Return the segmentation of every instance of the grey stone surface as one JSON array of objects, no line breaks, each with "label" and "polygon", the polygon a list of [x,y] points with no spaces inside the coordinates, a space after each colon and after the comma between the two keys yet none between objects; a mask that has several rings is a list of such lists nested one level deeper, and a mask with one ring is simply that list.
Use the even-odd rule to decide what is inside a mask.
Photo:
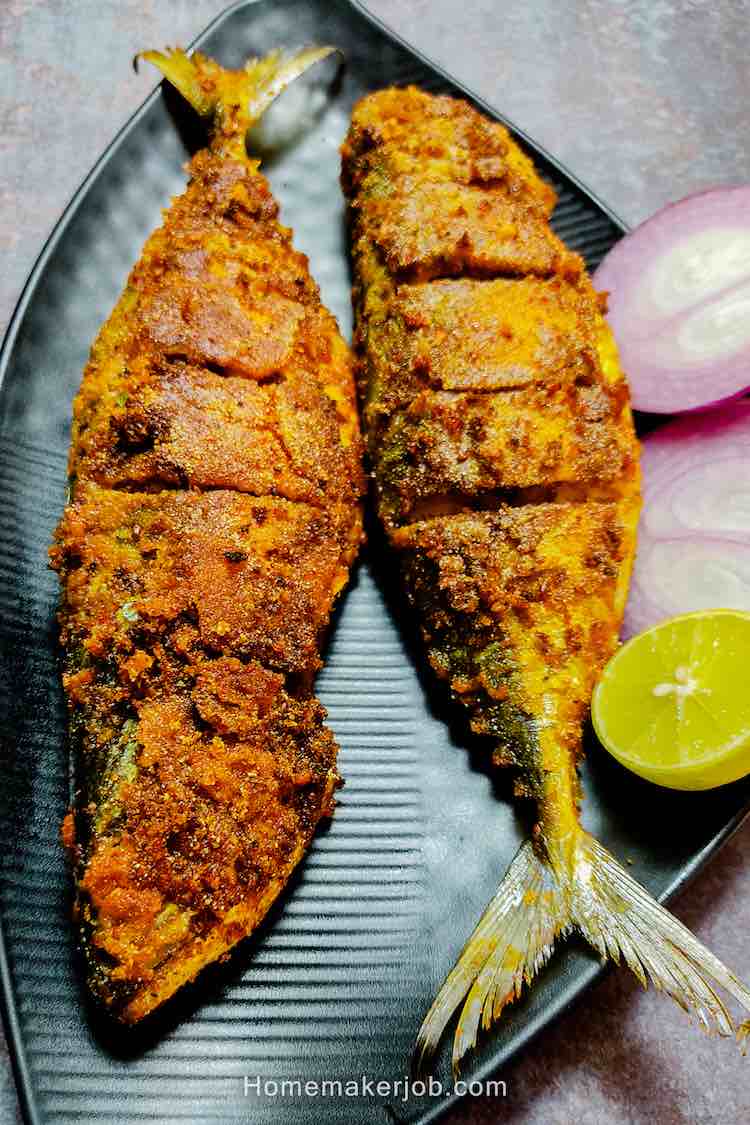
[{"label": "grey stone surface", "polygon": [[[372,11],[502,110],[564,162],[631,224],[640,220],[667,201],[709,185],[750,181],[747,127],[750,98],[750,2],[738,0],[462,0],[369,0]],[[116,131],[154,83],[153,74],[133,75],[129,59],[142,46],[188,42],[224,5],[222,0],[0,0],[0,324],[6,321],[43,241],[75,188]],[[689,1029],[681,1013],[619,972],[594,989],[503,1074],[509,1088],[506,1100],[470,1099],[450,1118],[451,1125],[505,1121],[518,1125],[729,1125],[750,1120],[750,1080],[746,1066],[729,1043],[711,1043]],[[750,843],[750,825],[741,831],[676,904],[677,913],[743,976],[750,977],[750,870],[744,862]],[[0,1116],[8,1122],[16,1118],[9,1068],[0,1058]]]}]

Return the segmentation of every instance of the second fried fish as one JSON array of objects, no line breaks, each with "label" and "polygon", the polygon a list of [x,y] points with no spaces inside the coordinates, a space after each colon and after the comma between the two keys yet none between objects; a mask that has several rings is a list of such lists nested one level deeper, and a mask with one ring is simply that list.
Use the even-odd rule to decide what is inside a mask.
[{"label": "second fried fish", "polygon": [[418,1063],[432,1055],[454,1011],[461,1009],[452,1050],[454,1066],[538,972],[560,937],[577,928],[604,958],[623,959],[644,983],[650,979],[711,1031],[731,1035],[735,1025],[713,986],[720,984],[750,1011],[750,991],[648,894],[580,824],[578,764],[582,750],[582,730],[595,680],[616,646],[634,551],[639,502],[638,452],[625,384],[613,341],[580,257],[567,249],[548,224],[556,197],[506,131],[463,102],[410,88],[378,91],[357,104],[343,152],[343,185],[350,202],[357,347],[366,436],[382,522],[400,558],[407,592],[416,608],[432,670],[467,710],[473,732],[486,737],[494,763],[514,767],[517,795],[534,799],[537,820],[425,1018],[417,1043]]}]

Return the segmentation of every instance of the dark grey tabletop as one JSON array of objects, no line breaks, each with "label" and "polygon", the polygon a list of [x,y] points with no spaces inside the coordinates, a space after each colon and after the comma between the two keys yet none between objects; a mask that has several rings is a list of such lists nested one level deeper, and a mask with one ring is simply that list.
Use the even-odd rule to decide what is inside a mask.
[{"label": "dark grey tabletop", "polygon": [[[562,161],[631,225],[668,201],[713,184],[750,182],[747,118],[750,101],[750,0],[461,0],[368,0],[370,8],[402,35],[499,108]],[[143,46],[186,43],[225,5],[222,0],[4,0],[0,4],[0,233],[0,322],[4,325],[42,243],[85,173],[154,82],[151,72],[134,77],[129,61]],[[679,1011],[623,974],[612,974],[505,1072],[507,1098],[469,1100],[450,1118],[451,1124],[504,1121],[519,1125],[729,1125],[750,1120],[750,1059],[743,1061],[730,1043],[709,1042],[689,1027]],[[750,846],[750,824],[745,827],[674,905],[679,916],[745,979],[750,978],[750,868],[742,862]],[[14,1122],[18,1115],[9,1064],[0,1055],[0,1117]]]}]

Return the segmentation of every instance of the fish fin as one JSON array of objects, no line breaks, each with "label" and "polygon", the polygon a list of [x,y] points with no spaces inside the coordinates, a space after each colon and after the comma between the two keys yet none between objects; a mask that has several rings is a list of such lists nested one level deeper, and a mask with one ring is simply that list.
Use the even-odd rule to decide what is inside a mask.
[{"label": "fish fin", "polygon": [[133,61],[136,70],[141,59],[153,64],[202,117],[212,117],[218,102],[218,92],[214,70],[219,72],[220,68],[210,60],[197,53],[189,57],[181,48],[167,48],[163,51],[155,50],[146,50],[138,53]]},{"label": "fish fin", "polygon": [[505,877],[438,993],[421,1027],[415,1047],[414,1066],[418,1072],[434,1052],[451,1017],[460,1004],[465,1001],[455,1034],[453,1060],[455,1072],[463,1055],[475,1044],[480,1022],[487,1028],[500,1014],[504,1006],[520,995],[524,983],[528,984],[550,957],[557,937],[570,929],[571,921],[567,898],[550,865],[538,857],[530,840],[526,841],[515,856]]},{"label": "fish fin", "polygon": [[262,58],[249,60],[242,70],[229,70],[197,52],[189,57],[181,48],[141,51],[133,62],[143,59],[154,64],[198,113],[207,118],[219,115],[232,132],[243,133],[257,122],[274,99],[293,81],[310,67],[338,50],[332,46],[306,48],[290,56],[277,50]]},{"label": "fish fin", "polygon": [[623,960],[646,986],[648,981],[672,998],[708,1035],[737,1036],[742,1052],[749,1025],[745,1022],[736,1029],[724,1002],[716,993],[715,986],[720,986],[750,1014],[750,990],[678,919],[658,903],[614,858],[599,842],[587,833],[582,833],[573,878],[573,923],[604,959]]},{"label": "fish fin", "polygon": [[[649,895],[597,840],[582,831],[566,862],[549,862],[528,840],[522,845],[499,888],[438,993],[420,1029],[415,1046],[414,1065],[418,1071],[432,1056],[453,1013],[464,1002],[453,1042],[453,1069],[456,1074],[462,1057],[476,1044],[480,1023],[486,1031],[547,962],[559,937],[576,928],[605,960],[624,961],[646,988],[649,981],[679,1004],[708,1034],[735,1035],[734,1022],[714,987],[720,985],[750,1013],[750,991],[691,932]],[[750,1030],[749,1020],[735,1031],[743,1053]]]}]

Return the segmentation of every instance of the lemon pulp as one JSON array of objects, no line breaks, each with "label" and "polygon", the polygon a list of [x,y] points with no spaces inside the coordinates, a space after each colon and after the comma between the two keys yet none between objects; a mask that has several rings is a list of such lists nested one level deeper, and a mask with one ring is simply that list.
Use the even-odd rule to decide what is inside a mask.
[{"label": "lemon pulp", "polygon": [[623,765],[644,778],[667,787],[686,790],[706,789],[729,783],[750,773],[750,613],[730,610],[708,610],[683,615],[664,622],[626,642],[610,660],[592,696],[592,717],[597,736],[608,751]]}]

